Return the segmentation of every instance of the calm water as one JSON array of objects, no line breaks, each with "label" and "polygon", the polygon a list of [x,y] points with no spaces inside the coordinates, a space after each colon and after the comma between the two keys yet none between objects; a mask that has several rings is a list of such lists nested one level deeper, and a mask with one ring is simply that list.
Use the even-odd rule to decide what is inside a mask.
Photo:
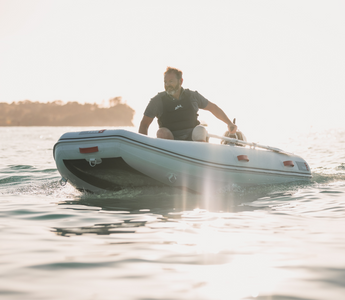
[{"label": "calm water", "polygon": [[258,141],[299,154],[308,161],[313,173],[313,182],[253,188],[223,194],[214,194],[212,198],[206,198],[167,188],[128,190],[100,195],[84,195],[69,186],[61,187],[52,154],[53,145],[64,132],[83,130],[88,128],[48,127],[22,127],[12,128],[0,127],[0,299],[84,299],[247,299],[270,300],[345,299],[345,129],[330,130],[326,132],[304,134],[281,140]]}]

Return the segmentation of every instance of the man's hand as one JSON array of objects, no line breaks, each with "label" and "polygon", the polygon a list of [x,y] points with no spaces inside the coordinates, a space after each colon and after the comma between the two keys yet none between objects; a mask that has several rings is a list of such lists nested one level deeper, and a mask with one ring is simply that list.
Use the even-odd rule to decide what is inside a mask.
[{"label": "man's hand", "polygon": [[229,124],[231,125],[228,125],[228,129],[230,134],[235,134],[237,130],[237,125],[233,124]]}]

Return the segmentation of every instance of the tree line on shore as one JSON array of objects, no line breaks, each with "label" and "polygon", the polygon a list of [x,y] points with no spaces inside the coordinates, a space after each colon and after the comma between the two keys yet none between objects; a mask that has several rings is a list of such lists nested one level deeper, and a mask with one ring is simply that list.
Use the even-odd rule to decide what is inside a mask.
[{"label": "tree line on shore", "polygon": [[64,103],[59,100],[47,103],[35,102],[28,100],[10,103],[0,103],[0,126],[134,126],[132,122],[135,111],[125,103],[123,102],[121,97],[116,97],[109,100],[109,107],[103,107],[95,103],[94,104],[73,102]]}]

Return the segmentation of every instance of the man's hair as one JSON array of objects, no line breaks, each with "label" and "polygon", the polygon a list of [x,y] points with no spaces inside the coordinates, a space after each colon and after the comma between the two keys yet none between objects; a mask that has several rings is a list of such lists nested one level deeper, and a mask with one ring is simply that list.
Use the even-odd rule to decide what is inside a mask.
[{"label": "man's hair", "polygon": [[164,77],[166,74],[173,73],[176,75],[176,76],[179,81],[182,77],[182,71],[178,69],[170,67],[167,67],[166,72],[165,70]]}]

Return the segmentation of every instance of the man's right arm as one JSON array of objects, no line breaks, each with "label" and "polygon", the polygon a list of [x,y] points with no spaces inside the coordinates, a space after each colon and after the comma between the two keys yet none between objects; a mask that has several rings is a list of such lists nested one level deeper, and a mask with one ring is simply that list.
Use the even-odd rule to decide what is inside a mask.
[{"label": "man's right arm", "polygon": [[148,129],[154,118],[150,118],[150,117],[144,115],[141,121],[139,128],[139,133],[147,135],[148,133]]}]

